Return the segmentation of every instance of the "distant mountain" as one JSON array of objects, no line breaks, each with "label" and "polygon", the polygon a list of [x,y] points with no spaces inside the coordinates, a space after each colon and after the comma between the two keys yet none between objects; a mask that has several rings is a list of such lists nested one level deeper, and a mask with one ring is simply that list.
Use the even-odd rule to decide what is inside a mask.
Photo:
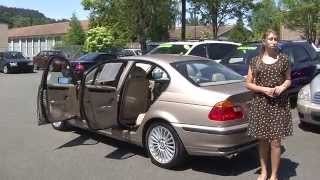
[{"label": "distant mountain", "polygon": [[44,14],[39,12],[39,11],[27,9],[20,8],[16,8],[1,6],[0,4],[0,22],[4,22],[8,24],[9,28],[18,27],[22,27],[36,25],[46,24],[51,23],[68,21],[67,19],[57,20],[49,18],[47,18]]}]

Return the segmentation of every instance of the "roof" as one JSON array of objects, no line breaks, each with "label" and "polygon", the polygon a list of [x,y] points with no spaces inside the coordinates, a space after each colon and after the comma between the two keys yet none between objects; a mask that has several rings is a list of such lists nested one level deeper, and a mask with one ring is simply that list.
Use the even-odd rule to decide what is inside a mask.
[{"label": "roof", "polygon": [[[186,26],[186,38],[189,39],[202,39],[200,38],[204,35],[202,34],[208,33],[209,37],[212,37],[212,26]],[[177,27],[175,29],[171,29],[169,32],[169,35],[170,39],[181,39],[181,27]],[[223,26],[220,26],[218,30],[218,37],[223,36],[223,35],[231,30],[232,30],[233,26],[227,25]]]},{"label": "roof", "polygon": [[206,40],[202,41],[183,41],[173,42],[163,43],[166,44],[181,45],[195,45],[212,43],[221,44],[229,44],[240,45],[240,43],[230,42],[232,41],[227,41],[211,40]]},{"label": "roof", "polygon": [[[61,23],[56,23],[41,25],[32,26],[17,28],[13,28],[8,30],[8,37],[10,38],[23,37],[42,36],[48,36],[52,35],[65,34],[68,32],[69,28],[69,22],[59,22]],[[82,20],[84,21],[80,21],[81,28],[82,27],[84,30],[88,30],[89,28],[89,21],[87,20]]]},{"label": "roof", "polygon": [[130,60],[141,61],[145,61],[162,64],[163,63],[168,64],[176,62],[186,61],[193,60],[210,60],[208,59],[196,56],[182,55],[157,54],[153,54],[151,55],[135,56],[121,57],[120,59]]}]

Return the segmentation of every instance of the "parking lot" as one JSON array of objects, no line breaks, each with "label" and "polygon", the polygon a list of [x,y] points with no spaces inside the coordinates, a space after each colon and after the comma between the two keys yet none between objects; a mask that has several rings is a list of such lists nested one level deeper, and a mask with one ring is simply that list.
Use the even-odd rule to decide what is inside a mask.
[{"label": "parking lot", "polygon": [[[168,170],[157,167],[151,163],[143,149],[141,148],[88,132],[77,130],[69,132],[58,132],[49,125],[38,127],[36,113],[36,101],[37,87],[41,78],[41,72],[23,74],[0,74],[0,116],[0,179],[7,180],[64,179],[121,179],[173,179],[177,180],[189,178],[187,179],[244,180],[255,180],[259,171],[258,157],[255,150],[247,151],[232,159],[201,157],[192,157],[188,163],[176,170]],[[311,180],[318,179],[320,162],[319,152],[320,148],[320,128],[300,128],[296,110],[292,109],[292,114],[294,122],[294,136],[283,141],[283,150],[280,169],[280,179],[305,180]]]}]

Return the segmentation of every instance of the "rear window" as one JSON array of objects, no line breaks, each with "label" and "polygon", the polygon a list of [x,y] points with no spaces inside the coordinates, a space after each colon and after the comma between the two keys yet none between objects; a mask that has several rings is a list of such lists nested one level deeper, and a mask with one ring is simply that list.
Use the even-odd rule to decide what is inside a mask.
[{"label": "rear window", "polygon": [[257,56],[259,54],[261,46],[259,45],[251,45],[247,46],[241,46],[236,48],[227,55],[226,56],[222,61],[226,64],[249,64],[249,63],[253,57]]},{"label": "rear window", "polygon": [[192,83],[197,85],[200,86],[207,86],[214,85],[225,84],[244,81],[244,77],[223,65],[209,60],[195,60],[193,61],[187,61],[175,63],[170,64],[174,67],[174,68],[188,80]]},{"label": "rear window", "polygon": [[149,53],[152,54],[183,54],[183,55],[192,47],[191,45],[187,45],[179,44],[180,45],[175,44],[171,44],[165,43],[160,45]]}]

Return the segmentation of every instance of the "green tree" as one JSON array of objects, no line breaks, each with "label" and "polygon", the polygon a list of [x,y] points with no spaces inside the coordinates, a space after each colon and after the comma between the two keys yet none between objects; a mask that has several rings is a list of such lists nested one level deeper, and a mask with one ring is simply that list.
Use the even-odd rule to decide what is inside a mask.
[{"label": "green tree", "polygon": [[85,33],[81,26],[80,22],[77,18],[75,14],[73,14],[71,19],[69,23],[69,29],[67,33],[64,37],[64,43],[68,45],[83,45],[85,40]]},{"label": "green tree", "polygon": [[319,27],[320,25],[320,0],[283,0],[282,3],[282,7],[284,11],[285,21],[286,25],[293,29],[303,29],[308,40],[315,42],[317,35],[320,31]]},{"label": "green tree", "polygon": [[90,29],[87,33],[87,39],[86,39],[84,47],[85,47],[85,51],[90,52],[101,52],[108,48],[115,48],[124,46],[125,43],[123,39],[118,38],[114,38],[116,37],[114,34],[115,30],[109,27],[98,27]]},{"label": "green tree", "polygon": [[237,22],[237,23],[233,29],[231,31],[228,36],[229,40],[236,42],[242,43],[243,42],[250,41],[252,38],[252,32],[245,28],[244,25],[243,21],[240,18]]},{"label": "green tree", "polygon": [[261,39],[263,33],[268,29],[274,29],[274,30],[279,32],[280,30],[281,21],[282,17],[281,12],[279,8],[274,0],[262,0],[261,2],[257,3],[253,9],[251,18],[250,19],[250,26],[252,29],[254,33],[254,39],[259,40]]},{"label": "green tree", "polygon": [[118,33],[123,37],[125,37],[129,40],[133,41],[138,40],[140,43],[142,51],[146,50],[146,42],[148,39],[155,40],[163,39],[168,36],[168,31],[171,26],[175,20],[175,10],[176,6],[175,0],[160,0],[162,1],[154,0],[82,0],[82,3],[86,10],[91,10],[90,20],[93,27],[102,26],[108,26],[114,28],[116,27]]},{"label": "green tree", "polygon": [[215,39],[217,38],[219,27],[223,24],[228,20],[233,18],[238,17],[241,15],[241,18],[245,17],[243,15],[247,13],[251,8],[252,4],[252,0],[190,0],[192,3],[193,7],[196,11],[200,12],[200,17],[201,17],[200,21],[205,24],[210,24],[212,25],[213,37]]}]

